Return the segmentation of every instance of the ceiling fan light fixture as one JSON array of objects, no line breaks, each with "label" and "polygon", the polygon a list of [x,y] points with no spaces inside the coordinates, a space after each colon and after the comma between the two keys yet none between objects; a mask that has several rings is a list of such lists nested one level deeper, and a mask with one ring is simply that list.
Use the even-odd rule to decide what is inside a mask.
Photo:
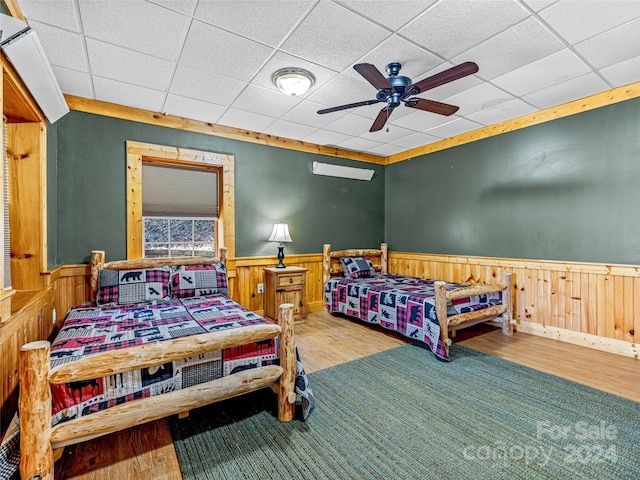
[{"label": "ceiling fan light fixture", "polygon": [[272,77],[272,81],[279,90],[288,95],[296,96],[305,94],[315,83],[315,76],[307,70],[300,68],[288,67],[286,68],[282,68],[273,73]]}]

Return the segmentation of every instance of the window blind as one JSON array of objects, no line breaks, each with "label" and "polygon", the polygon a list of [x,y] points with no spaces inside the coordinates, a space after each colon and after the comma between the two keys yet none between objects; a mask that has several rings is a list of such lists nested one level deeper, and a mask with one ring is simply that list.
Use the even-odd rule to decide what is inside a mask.
[{"label": "window blind", "polygon": [[143,162],[142,171],[142,190],[143,216],[209,217],[218,217],[218,179],[216,170],[206,169],[188,169]]}]

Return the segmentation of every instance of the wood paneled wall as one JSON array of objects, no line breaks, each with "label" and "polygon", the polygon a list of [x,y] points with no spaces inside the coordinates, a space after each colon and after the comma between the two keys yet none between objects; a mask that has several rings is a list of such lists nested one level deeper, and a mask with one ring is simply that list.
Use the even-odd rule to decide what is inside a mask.
[{"label": "wood paneled wall", "polygon": [[18,392],[18,356],[20,348],[26,343],[37,340],[48,339],[57,331],[68,309],[73,305],[82,303],[89,298],[89,271],[87,265],[61,267],[48,274],[42,276],[42,280],[48,287],[38,291],[17,292],[12,299],[12,315],[5,321],[0,324],[0,403],[2,407],[0,417],[0,432],[4,432],[17,408]]},{"label": "wood paneled wall", "polygon": [[[263,294],[257,293],[257,285],[264,282],[264,268],[276,266],[278,262],[275,257],[246,257],[233,259],[228,262],[229,290],[231,298],[250,310],[263,314]],[[304,255],[287,255],[284,262],[287,266],[294,266],[308,269],[306,285],[307,311],[314,311],[321,310],[323,302],[322,289],[322,254],[306,254]]]},{"label": "wood paneled wall", "polygon": [[492,258],[488,257],[454,256],[393,252],[389,256],[389,272],[393,273],[432,278],[461,283],[490,283],[499,281],[503,271],[512,272],[514,279],[514,317],[518,322],[517,330],[638,358],[640,354],[636,345],[640,337],[640,266]]}]

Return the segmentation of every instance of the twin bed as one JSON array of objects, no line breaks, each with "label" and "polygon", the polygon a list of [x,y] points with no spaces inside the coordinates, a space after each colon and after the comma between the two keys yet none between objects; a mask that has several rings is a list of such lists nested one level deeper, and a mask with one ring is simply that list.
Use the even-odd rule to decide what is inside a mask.
[{"label": "twin bed", "polygon": [[278,325],[258,316],[228,298],[224,264],[226,251],[222,250],[220,260],[198,257],[123,261],[104,263],[104,252],[92,252],[91,283],[97,301],[72,308],[54,342],[37,341],[24,345],[20,352],[20,472],[22,478],[53,479],[53,464],[63,447],[174,414],[179,414],[227,398],[271,385],[278,396],[278,420],[293,420],[297,395],[302,395],[303,418],[313,409],[313,397],[302,369],[298,365],[293,332],[293,304],[280,305]]},{"label": "twin bed", "polygon": [[323,280],[326,310],[332,313],[340,313],[366,321],[400,333],[411,339],[425,343],[438,358],[445,361],[449,361],[450,332],[486,321],[501,321],[503,334],[511,335],[513,330],[512,287],[512,275],[504,272],[502,284],[481,284],[469,285],[389,274],[387,260],[387,245],[383,243],[380,249],[368,249],[331,251],[330,245],[323,245]]}]

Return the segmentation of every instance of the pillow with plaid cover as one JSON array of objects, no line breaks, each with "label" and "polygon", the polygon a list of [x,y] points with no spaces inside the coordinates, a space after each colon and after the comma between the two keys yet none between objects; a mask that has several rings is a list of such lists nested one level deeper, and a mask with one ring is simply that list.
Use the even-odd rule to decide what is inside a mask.
[{"label": "pillow with plaid cover", "polygon": [[176,299],[216,294],[220,294],[228,296],[228,287],[226,271],[224,263],[220,262],[215,264],[208,264],[189,266],[174,267],[172,274],[171,284],[172,288],[172,298]]},{"label": "pillow with plaid cover", "polygon": [[150,269],[116,270],[102,269],[99,273],[96,303],[100,306],[112,304],[124,305],[149,302],[166,301],[170,300],[170,281],[171,271],[169,267],[159,267]]},{"label": "pillow with plaid cover", "polygon": [[367,256],[363,257],[340,257],[340,258],[345,276],[352,278],[367,278],[375,275],[375,270],[373,265]]}]

